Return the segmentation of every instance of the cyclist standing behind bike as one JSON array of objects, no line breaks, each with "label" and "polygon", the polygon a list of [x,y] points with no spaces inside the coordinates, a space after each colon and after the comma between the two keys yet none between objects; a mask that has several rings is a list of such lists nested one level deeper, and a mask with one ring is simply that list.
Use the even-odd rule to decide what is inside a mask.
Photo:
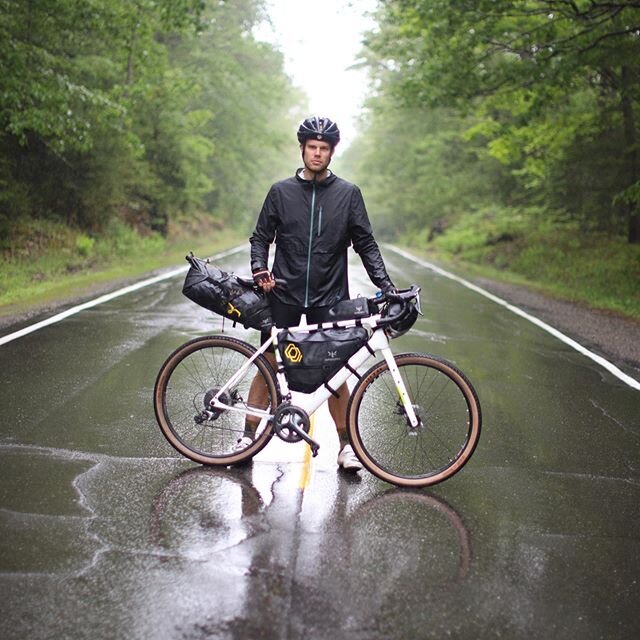
[{"label": "cyclist standing behind bike", "polygon": [[[304,165],[294,176],[275,183],[268,192],[251,238],[251,268],[254,280],[264,291],[271,292],[270,301],[274,322],[280,328],[299,325],[302,313],[310,324],[327,321],[326,311],[336,303],[349,298],[347,250],[351,244],[359,255],[372,282],[385,292],[395,289],[387,271],[377,243],[374,238],[362,195],[358,187],[336,176],[328,168],[341,135],[336,123],[325,117],[311,117],[302,122],[297,133]],[[340,443],[338,465],[346,470],[356,471],[363,468],[349,444],[346,427],[346,414],[349,395],[348,386],[345,382],[329,400],[329,410],[336,425]],[[270,245],[276,242],[272,272],[268,267]],[[286,281],[287,287],[276,287],[275,278]],[[263,334],[262,341],[270,339],[269,334]],[[276,358],[268,354],[274,366]]]}]

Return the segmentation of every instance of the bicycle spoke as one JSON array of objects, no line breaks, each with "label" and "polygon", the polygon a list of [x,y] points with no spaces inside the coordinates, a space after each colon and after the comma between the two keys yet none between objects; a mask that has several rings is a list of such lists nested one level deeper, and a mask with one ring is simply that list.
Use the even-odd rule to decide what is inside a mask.
[{"label": "bicycle spoke", "polygon": [[420,354],[406,354],[396,359],[409,399],[420,422],[417,428],[411,426],[386,363],[374,366],[355,390],[350,409],[349,426],[352,439],[366,466],[385,480],[409,486],[423,486],[443,479],[460,459],[463,464],[471,454],[479,433],[479,408],[474,413],[477,424],[472,425],[471,409],[477,406],[475,393],[470,385],[453,366]]},{"label": "bicycle spoke", "polygon": [[[213,406],[211,401],[228,383],[232,376],[244,366],[255,350],[249,345],[233,338],[211,337],[196,340],[186,344],[169,358],[159,375],[155,393],[156,411],[161,429],[171,444],[187,457],[209,464],[226,464],[255,454],[267,441],[272,426],[267,419],[256,420],[256,425],[248,431],[247,423],[251,421],[249,408],[265,411],[271,406],[277,406],[276,384],[266,362],[254,361],[232,387],[224,391],[219,397],[223,407]],[[267,397],[251,408],[250,391],[253,380],[263,380],[258,386]],[[251,451],[247,454],[235,449],[236,442],[249,432],[253,438],[245,447]]]}]

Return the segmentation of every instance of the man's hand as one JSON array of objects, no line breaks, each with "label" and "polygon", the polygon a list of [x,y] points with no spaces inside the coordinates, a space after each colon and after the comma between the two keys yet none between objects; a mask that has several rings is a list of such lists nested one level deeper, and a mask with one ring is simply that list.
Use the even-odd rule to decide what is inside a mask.
[{"label": "man's hand", "polygon": [[382,293],[386,295],[388,294],[392,294],[397,293],[397,289],[393,283],[389,281],[388,281],[382,285],[381,288]]},{"label": "man's hand", "polygon": [[257,286],[267,293],[271,291],[276,285],[275,279],[272,273],[269,270],[265,269],[253,273],[253,279]]}]

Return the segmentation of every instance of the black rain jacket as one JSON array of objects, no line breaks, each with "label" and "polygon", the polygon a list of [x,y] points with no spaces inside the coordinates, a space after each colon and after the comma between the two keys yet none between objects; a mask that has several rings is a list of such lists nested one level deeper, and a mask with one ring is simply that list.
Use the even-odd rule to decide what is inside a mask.
[{"label": "black rain jacket", "polygon": [[273,293],[281,302],[306,308],[332,305],[341,300],[349,298],[347,264],[347,249],[352,243],[373,283],[381,289],[391,284],[378,246],[374,238],[363,199],[358,187],[332,174],[320,182],[305,180],[299,171],[296,175],[274,184],[268,192],[251,238],[251,267],[254,272],[268,268],[269,247],[275,241],[276,249],[272,271],[275,277],[287,281],[287,287],[276,286]]}]

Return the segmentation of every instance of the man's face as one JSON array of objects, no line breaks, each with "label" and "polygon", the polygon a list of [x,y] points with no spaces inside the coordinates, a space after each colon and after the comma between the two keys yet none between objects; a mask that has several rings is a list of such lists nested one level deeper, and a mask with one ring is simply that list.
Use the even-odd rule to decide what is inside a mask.
[{"label": "man's face", "polygon": [[302,147],[302,156],[305,167],[310,171],[314,173],[321,173],[327,169],[331,160],[333,153],[332,149],[327,141],[307,140]]}]

